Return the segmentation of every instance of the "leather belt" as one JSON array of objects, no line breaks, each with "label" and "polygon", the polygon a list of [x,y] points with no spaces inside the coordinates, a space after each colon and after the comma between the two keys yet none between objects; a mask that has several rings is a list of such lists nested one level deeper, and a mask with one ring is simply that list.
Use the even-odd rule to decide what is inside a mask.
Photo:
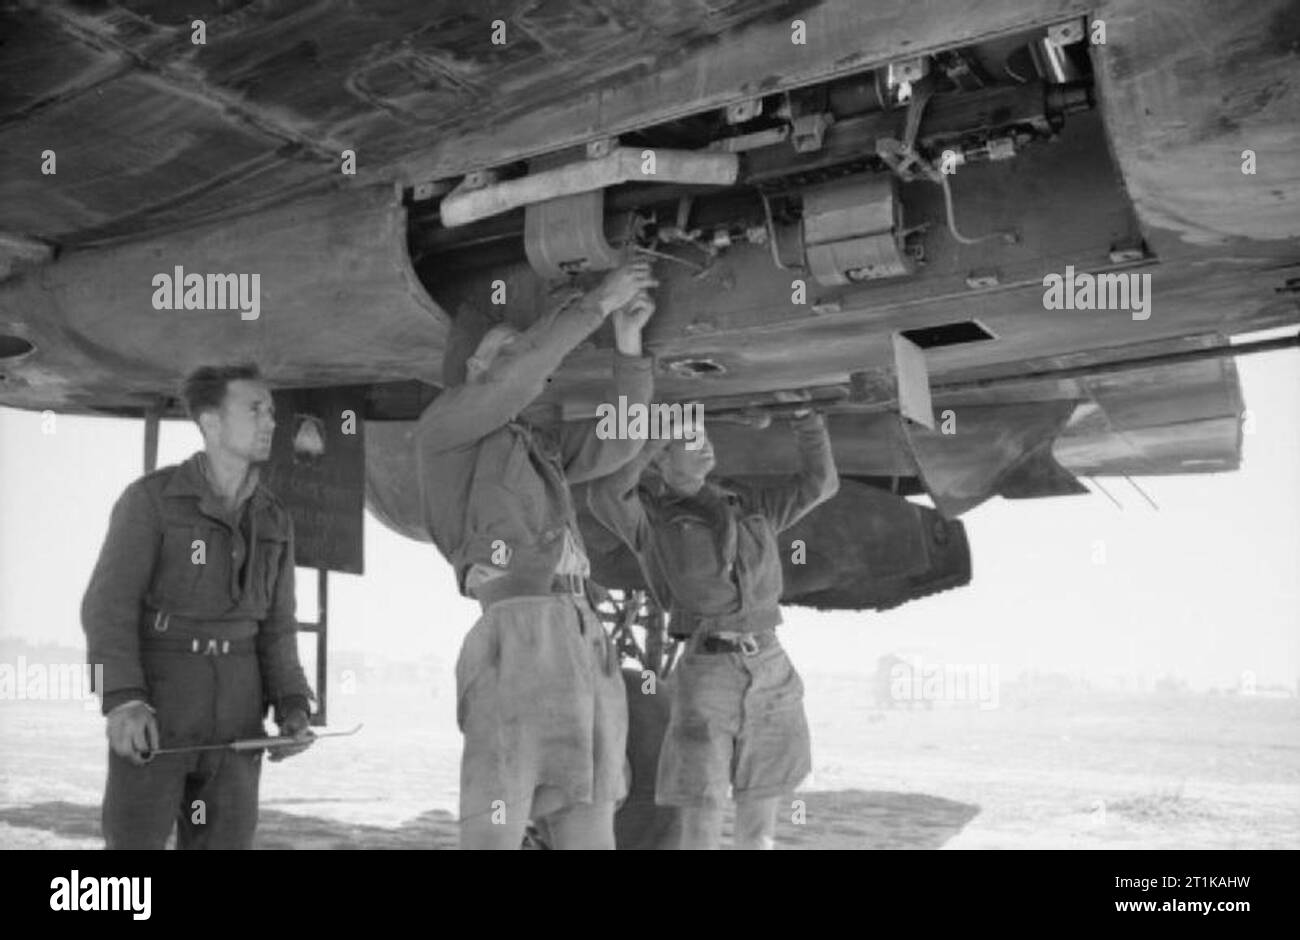
[{"label": "leather belt", "polygon": [[669,626],[670,633],[679,638],[701,633],[728,635],[728,634],[769,632],[783,621],[778,607],[765,609],[737,611],[725,614],[707,615],[687,610],[673,609]]},{"label": "leather belt", "polygon": [[190,617],[145,607],[141,634],[142,640],[159,639],[167,636],[182,639],[188,644],[191,638],[198,637],[205,640],[210,637],[219,640],[240,641],[254,638],[259,633],[260,623],[254,619],[236,620],[202,619]]},{"label": "leather belt", "polygon": [[251,638],[235,639],[227,639],[212,637],[178,637],[144,637],[141,644],[143,650],[167,652],[183,652],[204,655],[247,655],[255,652],[255,640]]},{"label": "leather belt", "polygon": [[586,579],[579,575],[561,575],[555,574],[549,581],[521,579],[508,575],[487,580],[473,588],[472,596],[476,598],[485,612],[492,605],[498,602],[519,597],[557,595],[586,599],[585,589]]},{"label": "leather belt", "polygon": [[776,631],[765,631],[758,633],[740,633],[706,634],[701,637],[696,648],[696,652],[711,654],[737,653],[748,656],[755,655],[764,650],[769,649],[777,644]]}]

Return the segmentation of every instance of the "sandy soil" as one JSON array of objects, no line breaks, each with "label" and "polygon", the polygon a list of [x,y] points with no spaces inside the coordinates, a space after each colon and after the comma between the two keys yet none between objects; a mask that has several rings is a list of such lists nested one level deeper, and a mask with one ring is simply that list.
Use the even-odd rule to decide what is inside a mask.
[{"label": "sandy soil", "polygon": [[[865,676],[805,675],[816,770],[779,826],[778,838],[783,848],[1300,848],[1300,701],[1210,696],[1023,695],[1004,688],[998,709],[879,710],[872,705]],[[280,765],[266,764],[258,845],[263,848],[453,848],[459,750],[449,686],[431,692],[412,687],[365,687],[332,702],[334,727],[367,723],[358,737],[327,743]],[[100,848],[99,815],[105,764],[102,719],[78,703],[0,702],[0,848]]]}]

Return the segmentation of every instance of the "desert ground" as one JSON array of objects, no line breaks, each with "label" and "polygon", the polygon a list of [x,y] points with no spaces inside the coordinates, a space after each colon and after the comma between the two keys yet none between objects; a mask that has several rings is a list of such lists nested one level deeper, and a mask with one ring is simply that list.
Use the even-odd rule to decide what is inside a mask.
[{"label": "desert ground", "polygon": [[[814,744],[814,775],[797,794],[778,831],[779,847],[792,849],[1133,848],[1300,848],[1300,703],[1296,699],[1200,693],[1125,694],[1055,689],[1048,693],[1004,682],[996,709],[944,702],[930,709],[879,708],[866,675],[807,674],[807,706]],[[449,674],[415,681],[363,681],[331,698],[331,727],[365,726],[355,738],[319,742],[310,751],[280,764],[265,764],[259,848],[454,848],[459,745]],[[0,848],[101,848],[99,813],[105,766],[103,723],[92,703],[0,701]]]}]

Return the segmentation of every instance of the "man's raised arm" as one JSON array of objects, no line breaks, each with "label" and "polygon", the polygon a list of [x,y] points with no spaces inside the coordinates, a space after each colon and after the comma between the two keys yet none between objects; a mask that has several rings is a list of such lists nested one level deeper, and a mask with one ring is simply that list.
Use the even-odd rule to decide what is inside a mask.
[{"label": "man's raised arm", "polygon": [[598,327],[610,312],[629,303],[642,291],[654,284],[647,263],[638,262],[612,272],[601,284],[578,303],[566,307],[554,316],[544,317],[500,351],[484,369],[460,385],[446,389],[423,411],[417,429],[429,453],[440,453],[470,444],[505,425],[542,393],[546,381],[572,349]]},{"label": "man's raised arm", "polygon": [[638,490],[643,471],[670,444],[666,438],[648,441],[635,456],[612,473],[588,483],[586,487],[587,506],[594,518],[621,539],[636,557],[652,593],[661,606],[669,606],[671,595],[668,585],[661,577],[655,563],[652,541],[653,531]]},{"label": "man's raised arm", "polygon": [[752,497],[758,509],[766,515],[778,532],[790,527],[819,504],[831,498],[838,492],[839,480],[825,419],[816,411],[809,411],[792,421],[798,444],[800,468],[793,480],[787,483],[757,487],[752,490]]},{"label": "man's raised arm", "polygon": [[599,305],[587,297],[580,302],[565,309],[554,317],[547,317],[519,337],[507,358],[498,357],[478,379],[447,388],[425,409],[419,420],[417,433],[431,454],[448,451],[473,442],[500,428],[518,414],[541,392],[546,380],[567,354],[603,321],[605,314]]},{"label": "man's raised arm", "polygon": [[639,453],[612,473],[591,481],[586,487],[588,508],[595,519],[616,535],[635,553],[639,556],[648,549],[650,529],[648,520],[637,490],[642,473],[669,441],[655,439],[641,449]]},{"label": "man's raised arm", "polygon": [[[648,294],[641,292],[626,309],[615,312],[613,318],[616,346],[610,404],[618,408],[621,398],[625,398],[628,406],[648,406],[653,395],[652,359],[642,355],[641,332],[655,308]],[[637,456],[646,441],[642,438],[600,438],[595,431],[599,422],[592,420],[565,425],[562,434],[562,449],[566,478],[572,483],[580,483],[606,476]]]}]

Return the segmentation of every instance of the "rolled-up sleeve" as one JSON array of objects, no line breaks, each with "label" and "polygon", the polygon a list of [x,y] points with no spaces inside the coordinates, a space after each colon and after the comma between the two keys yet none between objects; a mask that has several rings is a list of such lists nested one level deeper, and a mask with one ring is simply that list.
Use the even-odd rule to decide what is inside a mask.
[{"label": "rolled-up sleeve", "polygon": [[142,480],[127,487],[112,509],[108,531],[82,603],[81,613],[83,629],[87,638],[87,658],[92,667],[102,666],[101,703],[104,714],[132,699],[148,701],[149,692],[140,656],[139,634],[145,598],[150,586],[161,542],[161,526],[158,513]]}]

